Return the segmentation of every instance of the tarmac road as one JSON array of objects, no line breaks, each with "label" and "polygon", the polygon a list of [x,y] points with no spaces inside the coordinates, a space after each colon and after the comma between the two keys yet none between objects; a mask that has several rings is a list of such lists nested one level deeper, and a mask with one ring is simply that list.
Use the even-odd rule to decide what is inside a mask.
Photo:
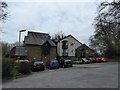
[{"label": "tarmac road", "polygon": [[15,79],[9,82],[3,83],[2,87],[5,88],[118,88],[118,63],[116,62],[109,62],[107,63],[98,63],[75,65],[71,68],[63,68],[51,70],[47,70],[40,72],[33,72],[32,74],[21,78]]}]

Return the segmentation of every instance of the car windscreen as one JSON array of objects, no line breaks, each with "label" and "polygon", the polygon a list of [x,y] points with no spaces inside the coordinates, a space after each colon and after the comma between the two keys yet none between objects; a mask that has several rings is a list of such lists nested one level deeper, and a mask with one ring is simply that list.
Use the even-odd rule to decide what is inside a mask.
[{"label": "car windscreen", "polygon": [[81,59],[87,62],[88,60],[85,58],[83,58]]},{"label": "car windscreen", "polygon": [[71,60],[65,60],[65,62],[71,62]]},{"label": "car windscreen", "polygon": [[43,64],[45,64],[41,61],[36,61],[35,60],[34,65]]},{"label": "car windscreen", "polygon": [[55,63],[59,61],[56,60],[51,60],[51,62]]},{"label": "car windscreen", "polygon": [[65,60],[66,65],[67,64],[71,64],[73,62],[70,60]]}]

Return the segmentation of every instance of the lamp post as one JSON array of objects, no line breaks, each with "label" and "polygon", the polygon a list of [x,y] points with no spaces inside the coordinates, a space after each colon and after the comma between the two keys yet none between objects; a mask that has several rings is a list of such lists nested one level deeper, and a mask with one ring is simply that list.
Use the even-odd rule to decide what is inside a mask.
[{"label": "lamp post", "polygon": [[21,36],[21,32],[25,32],[27,30],[23,29],[25,30],[20,30],[19,33],[19,52],[18,56],[19,56],[18,58],[20,59],[20,43]]}]

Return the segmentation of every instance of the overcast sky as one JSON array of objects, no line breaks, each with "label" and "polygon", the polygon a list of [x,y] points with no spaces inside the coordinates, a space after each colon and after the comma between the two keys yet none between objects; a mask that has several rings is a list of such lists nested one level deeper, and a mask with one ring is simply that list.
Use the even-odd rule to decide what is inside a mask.
[{"label": "overcast sky", "polygon": [[[9,15],[7,19],[6,23],[2,24],[2,28],[5,33],[2,34],[2,40],[10,43],[14,43],[14,42],[18,41],[18,34],[19,30],[24,29],[25,29],[28,31],[35,31],[45,33],[49,33],[51,36],[60,31],[61,31],[67,35],[71,34],[72,35],[76,38],[82,43],[86,43],[88,46],[89,42],[89,37],[93,34],[95,30],[93,25],[92,25],[97,14],[97,8],[100,2],[101,1],[96,2],[98,1],[95,2],[95,0],[91,2],[89,1],[84,2],[80,1],[80,2],[73,0],[75,1],[55,2],[56,1],[48,2],[31,2],[27,0],[27,2],[23,1],[25,2],[16,2],[12,1],[12,2],[7,1],[8,5],[8,9]],[[21,42],[22,41],[23,41],[25,35],[27,35],[27,32],[22,32]]]}]

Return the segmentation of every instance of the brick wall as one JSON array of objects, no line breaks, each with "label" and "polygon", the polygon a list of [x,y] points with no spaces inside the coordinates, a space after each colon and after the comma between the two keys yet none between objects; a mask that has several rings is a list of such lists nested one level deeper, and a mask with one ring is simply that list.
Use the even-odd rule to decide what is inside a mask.
[{"label": "brick wall", "polygon": [[51,47],[50,52],[51,53],[47,55],[43,55],[42,53],[42,59],[45,63],[46,62],[49,60],[57,58],[56,57],[56,47]]},{"label": "brick wall", "polygon": [[41,60],[42,56],[41,58],[41,53],[42,49],[41,48],[43,47],[39,46],[30,45],[26,45],[26,48],[28,52],[28,58],[31,60],[36,59],[40,59]]},{"label": "brick wall", "polygon": [[76,49],[76,58],[80,58],[79,59],[81,58],[81,53],[83,53],[82,49],[86,50],[85,51],[85,56],[88,57],[91,55],[94,55],[94,51],[91,49],[85,46],[83,46],[81,47]]},{"label": "brick wall", "polygon": [[42,46],[28,45],[26,45],[26,49],[28,50],[28,58],[31,60],[36,59],[43,60],[45,63],[49,60],[57,58],[56,57],[56,47],[51,47],[50,52],[51,53],[47,55],[43,55],[42,52]]},{"label": "brick wall", "polygon": [[55,53],[57,53],[56,48],[57,47],[51,47],[50,55],[50,59],[55,59],[57,54]]}]

